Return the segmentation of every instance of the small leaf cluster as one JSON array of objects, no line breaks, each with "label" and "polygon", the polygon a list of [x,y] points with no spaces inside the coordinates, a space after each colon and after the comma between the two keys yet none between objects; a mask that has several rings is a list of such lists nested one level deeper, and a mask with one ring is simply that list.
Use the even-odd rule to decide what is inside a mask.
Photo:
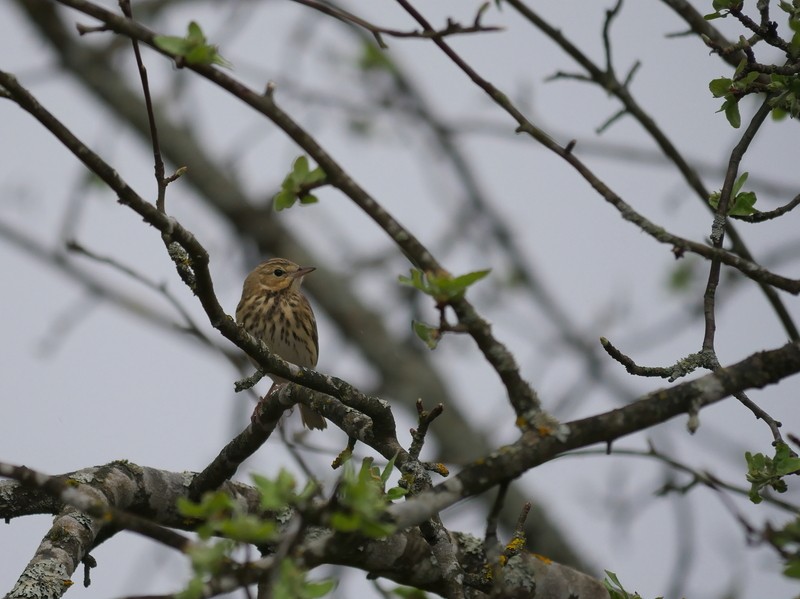
[{"label": "small leaf cluster", "polygon": [[761,490],[768,487],[779,493],[787,492],[787,485],[783,477],[800,471],[800,457],[792,456],[790,449],[785,443],[777,443],[775,450],[775,456],[771,458],[760,453],[754,454],[746,452],[745,457],[748,469],[746,477],[751,484],[749,495],[750,500],[756,504],[760,503],[763,499],[760,494]]},{"label": "small leaf cluster", "polygon": [[800,53],[800,3],[796,0],[792,3],[781,0],[778,4],[779,8],[788,14],[788,23],[789,27],[794,34],[790,42],[790,53],[793,58],[797,58]]},{"label": "small leaf cluster", "polygon": [[438,306],[445,305],[455,299],[462,297],[469,286],[482,279],[490,273],[490,269],[475,271],[455,277],[445,272],[437,274],[416,269],[410,269],[410,277],[401,276],[397,278],[401,284],[413,287],[434,298]]},{"label": "small leaf cluster", "polygon": [[773,108],[772,116],[777,119],[782,117],[787,114],[793,118],[800,118],[800,76],[796,75],[789,75],[771,74],[768,89],[776,94],[770,101],[770,104]]},{"label": "small leaf cluster", "polygon": [[[728,215],[735,216],[745,216],[753,214],[755,210],[754,206],[757,200],[755,192],[750,191],[742,192],[741,189],[747,180],[749,173],[745,172],[739,176],[734,184],[731,194],[733,200],[729,202]],[[721,192],[713,192],[709,197],[709,204],[716,210],[719,204]]]},{"label": "small leaf cluster", "polygon": [[705,20],[711,20],[719,18],[725,18],[731,9],[741,9],[743,3],[742,0],[713,0],[712,5],[714,12],[703,16]]},{"label": "small leaf cluster", "polygon": [[300,568],[291,560],[287,558],[281,561],[279,575],[272,589],[272,596],[276,599],[316,599],[329,593],[335,587],[335,581],[331,579],[320,582],[309,582],[306,578],[306,571]]},{"label": "small leaf cluster", "polygon": [[394,74],[397,70],[394,64],[389,58],[387,53],[382,50],[372,42],[367,41],[363,43],[361,56],[359,57],[358,66],[364,71],[376,70],[377,71],[386,71]]},{"label": "small leaf cluster", "polygon": [[[455,277],[445,272],[437,274],[430,272],[424,272],[418,269],[411,269],[409,277],[402,276],[398,277],[399,283],[417,289],[434,298],[439,307],[445,306],[453,300],[462,297],[469,286],[484,278],[490,273],[490,269],[475,271]],[[443,332],[439,328],[420,321],[412,320],[412,330],[431,350],[436,348]]]},{"label": "small leaf cluster", "polygon": [[231,68],[231,64],[218,53],[218,47],[207,43],[206,37],[198,23],[191,21],[188,26],[186,37],[168,36],[154,36],[154,43],[156,47],[175,56],[182,57],[185,62],[191,65],[208,65],[215,64],[227,68]]},{"label": "small leaf cluster", "polygon": [[317,203],[319,198],[308,192],[312,189],[325,183],[326,176],[323,170],[319,167],[310,170],[308,159],[304,156],[300,156],[293,161],[292,169],[283,180],[280,191],[274,197],[274,207],[277,212],[291,207],[299,200],[302,205]]},{"label": "small leaf cluster", "polygon": [[[733,78],[719,78],[712,80],[709,84],[709,89],[715,98],[725,98],[721,108],[716,112],[724,112],[728,121],[732,127],[739,128],[741,124],[741,118],[739,110],[739,100],[744,96],[756,90],[752,87],[760,75],[757,71],[751,71],[742,77],[738,77],[739,73],[746,63],[746,58],[738,66]],[[764,87],[759,87],[757,91],[762,91]]]},{"label": "small leaf cluster", "polygon": [[779,530],[770,532],[770,539],[771,543],[780,549],[786,560],[783,574],[788,577],[800,579],[800,516]]},{"label": "small leaf cluster", "polygon": [[[201,522],[196,531],[201,540],[207,541],[213,537],[224,537],[215,543],[199,543],[192,546],[188,552],[194,574],[187,587],[180,595],[180,599],[193,599],[202,596],[203,586],[207,578],[218,574],[231,562],[230,555],[242,544],[261,544],[278,540],[280,532],[277,518],[247,513],[244,507],[229,495],[221,491],[205,494],[199,502],[193,502],[185,498],[179,498],[176,506],[181,516]],[[280,512],[295,507],[302,508],[316,491],[316,487],[310,483],[298,494],[294,477],[282,469],[274,480],[258,475],[253,475],[254,485],[260,494],[260,507],[266,512]],[[304,597],[318,597],[328,592],[329,588],[322,593],[302,595]]]},{"label": "small leaf cluster", "polygon": [[248,543],[261,543],[276,539],[278,531],[277,523],[245,512],[242,506],[227,494],[221,491],[207,493],[199,502],[195,503],[185,498],[179,498],[177,504],[178,512],[185,517],[202,521],[197,530],[198,535],[203,541],[215,536],[224,537],[233,541]]},{"label": "small leaf cluster", "polygon": [[296,483],[294,477],[287,471],[282,468],[274,480],[257,474],[251,474],[255,488],[259,491],[261,506],[266,511],[280,511],[289,507],[304,506],[316,491],[316,487],[312,482],[308,482],[304,488],[299,494],[295,491]]},{"label": "small leaf cluster", "polygon": [[[726,118],[733,127],[738,128],[741,123],[738,105],[740,99],[747,94],[757,92],[767,92],[771,94],[770,105],[773,109],[773,117],[777,119],[789,114],[793,118],[800,117],[800,77],[796,74],[784,74],[770,73],[770,83],[765,85],[756,81],[759,76],[757,69],[741,76],[749,60],[743,57],[732,78],[718,78],[710,82],[709,88],[714,97],[724,98],[723,104],[718,112],[725,112]],[[788,26],[792,33],[792,37],[788,44],[788,54],[790,61],[795,60],[800,56],[800,1],[789,2],[782,0],[777,4],[788,16]],[[743,4],[742,0],[712,0],[714,12],[703,16],[708,20],[727,17],[732,10],[741,10]],[[741,36],[739,45],[744,47],[749,43]]]},{"label": "small leaf cluster", "polygon": [[394,457],[382,472],[373,463],[372,458],[365,458],[357,473],[350,462],[346,463],[336,497],[335,508],[330,518],[330,525],[336,531],[357,533],[374,538],[381,538],[393,533],[396,527],[385,519],[387,503],[405,496],[407,491],[399,486],[384,490],[394,466]]}]

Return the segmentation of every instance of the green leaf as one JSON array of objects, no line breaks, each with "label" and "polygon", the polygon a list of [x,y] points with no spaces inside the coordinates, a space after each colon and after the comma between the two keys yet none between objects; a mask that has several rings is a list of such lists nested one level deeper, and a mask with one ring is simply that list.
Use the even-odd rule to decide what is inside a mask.
[{"label": "green leaf", "polygon": [[732,196],[736,196],[739,192],[744,184],[747,180],[749,173],[744,171],[737,179],[733,186],[731,194]]},{"label": "green leaf", "polygon": [[729,213],[734,216],[745,216],[753,214],[755,212],[754,205],[757,200],[755,192],[742,192],[736,196],[732,207]]},{"label": "green leaf", "polygon": [[396,453],[389,461],[383,471],[380,475],[381,482],[385,485],[388,481],[388,480],[392,473],[397,456]]},{"label": "green leaf", "polygon": [[413,320],[412,323],[412,328],[415,333],[426,345],[431,350],[436,348],[441,337],[441,331],[437,328],[419,321]]},{"label": "green leaf", "polygon": [[756,71],[751,71],[740,80],[736,83],[741,87],[746,87],[756,81],[760,75],[760,73]]},{"label": "green leaf", "polygon": [[252,474],[252,479],[261,496],[261,507],[266,510],[277,511],[285,508],[293,503],[296,497],[295,491],[296,483],[292,475],[284,469],[281,469],[276,478],[272,479],[256,474]]},{"label": "green leaf", "polygon": [[377,538],[386,536],[394,531],[394,525],[386,521],[385,514],[388,500],[383,488],[382,474],[378,468],[373,465],[373,459],[364,459],[358,472],[355,471],[350,461],[345,465],[337,492],[337,510],[330,517],[330,524],[333,529],[345,532],[355,532]]},{"label": "green leaf", "polygon": [[311,582],[306,580],[306,572],[290,559],[286,558],[280,564],[279,575],[271,590],[273,599],[316,599],[323,596],[332,590],[336,581],[330,580],[319,582]]},{"label": "green leaf", "polygon": [[193,43],[205,43],[206,40],[201,28],[195,21],[191,21],[188,26],[187,33],[187,40]]},{"label": "green leaf", "polygon": [[310,205],[318,202],[317,196],[307,192],[314,187],[318,187],[324,182],[326,175],[320,167],[316,167],[311,171],[307,157],[302,155],[293,160],[291,171],[285,177],[281,185],[281,190],[274,196],[274,207],[277,212],[291,207],[299,200],[301,205]]},{"label": "green leaf", "polygon": [[793,560],[784,568],[783,572],[784,576],[792,578],[800,578],[800,560]]},{"label": "green leaf", "polygon": [[408,494],[408,490],[401,487],[392,487],[386,491],[386,496],[389,501],[395,501],[404,497]]},{"label": "green leaf", "polygon": [[457,277],[452,281],[454,287],[458,288],[465,289],[480,280],[486,277],[491,271],[491,269],[486,269],[484,270],[471,272]]},{"label": "green leaf", "polygon": [[307,582],[305,588],[305,596],[309,599],[314,599],[322,597],[332,591],[335,586],[336,581],[332,579],[327,581],[317,582]]},{"label": "green leaf", "polygon": [[206,493],[199,502],[195,503],[184,497],[178,497],[176,505],[180,514],[189,518],[206,519],[211,518],[222,512],[231,510],[234,506],[233,500],[224,492],[219,491]]},{"label": "green leaf", "polygon": [[728,94],[732,84],[732,80],[728,78],[719,78],[712,80],[709,84],[709,89],[714,97],[723,97]]},{"label": "green leaf", "polygon": [[410,269],[411,277],[399,276],[398,280],[401,284],[413,287],[434,298],[439,305],[444,304],[463,295],[468,287],[488,275],[491,269],[471,272],[454,278],[447,273],[438,274],[430,273],[424,273],[417,269]]},{"label": "green leaf", "polygon": [[170,54],[183,56],[187,51],[187,42],[184,38],[173,36],[154,36],[154,45],[158,48]]},{"label": "green leaf", "polygon": [[216,46],[208,44],[201,28],[195,21],[191,21],[187,28],[187,34],[184,38],[173,36],[154,36],[154,45],[158,48],[173,55],[183,57],[188,64],[201,65],[207,65],[216,64],[230,69],[231,64],[220,55]]},{"label": "green leaf", "polygon": [[731,126],[738,129],[741,125],[741,119],[738,104],[738,100],[726,100],[726,101],[723,105],[726,117]]},{"label": "green leaf", "polygon": [[362,49],[362,54],[358,62],[360,68],[365,71],[374,70],[384,70],[391,73],[395,71],[395,67],[387,53],[376,45],[370,42],[364,42]]},{"label": "green leaf", "polygon": [[307,175],[304,181],[309,184],[313,184],[318,183],[326,179],[326,175],[322,168],[318,166]]},{"label": "green leaf", "polygon": [[671,271],[667,285],[670,291],[681,293],[689,290],[695,274],[695,262],[685,258],[679,261]]},{"label": "green leaf", "polygon": [[429,288],[423,277],[422,271],[415,269],[410,269],[410,277],[400,276],[398,278],[398,282],[403,285],[413,287],[429,295]]},{"label": "green leaf", "polygon": [[788,488],[787,484],[783,477],[798,471],[800,467],[800,458],[793,456],[785,443],[777,443],[775,451],[775,457],[771,458],[760,453],[754,454],[747,452],[745,454],[748,470],[746,475],[747,481],[751,483],[751,488],[749,494],[752,503],[761,503],[760,491],[768,486],[778,493],[786,492]]},{"label": "green leaf", "polygon": [[221,522],[217,528],[217,532],[221,535],[236,541],[247,543],[256,544],[264,543],[268,541],[276,539],[278,535],[278,529],[275,522],[267,520],[263,520],[251,515],[243,514],[235,518]]},{"label": "green leaf", "polygon": [[360,519],[356,514],[348,514],[341,512],[337,512],[332,515],[330,520],[331,526],[334,530],[345,532],[353,532],[359,529]]},{"label": "green leaf", "polygon": [[274,200],[274,207],[276,211],[279,211],[290,208],[293,206],[296,201],[296,196],[291,192],[286,190],[282,190],[275,195]]},{"label": "green leaf", "polygon": [[309,172],[309,167],[308,160],[303,154],[294,160],[292,174],[297,182],[301,182],[304,181]]},{"label": "green leaf", "polygon": [[185,589],[177,594],[177,599],[200,599],[203,595],[205,584],[202,578],[195,576],[189,582]]},{"label": "green leaf", "polygon": [[748,64],[747,59],[746,57],[743,57],[738,64],[734,72],[734,73],[733,77],[735,78],[739,76],[743,71],[747,65]]},{"label": "green leaf", "polygon": [[191,561],[193,570],[199,574],[216,574],[236,545],[232,541],[224,540],[211,544],[194,544],[188,549],[187,553]]}]

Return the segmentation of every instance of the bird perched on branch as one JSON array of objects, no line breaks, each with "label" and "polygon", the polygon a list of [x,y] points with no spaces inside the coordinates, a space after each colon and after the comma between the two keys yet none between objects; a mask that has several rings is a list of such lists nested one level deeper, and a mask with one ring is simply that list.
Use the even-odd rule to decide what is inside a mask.
[{"label": "bird perched on branch", "polygon": [[[249,333],[264,342],[270,350],[285,360],[303,367],[315,367],[318,359],[318,337],[315,316],[307,299],[300,290],[303,277],[315,270],[315,267],[302,267],[284,258],[273,258],[258,265],[245,279],[242,296],[236,310],[236,320]],[[327,425],[326,420],[309,407],[301,404],[300,411],[303,424],[310,429],[324,429]],[[286,384],[286,380],[270,374],[274,382],[264,400],[281,384]]]}]

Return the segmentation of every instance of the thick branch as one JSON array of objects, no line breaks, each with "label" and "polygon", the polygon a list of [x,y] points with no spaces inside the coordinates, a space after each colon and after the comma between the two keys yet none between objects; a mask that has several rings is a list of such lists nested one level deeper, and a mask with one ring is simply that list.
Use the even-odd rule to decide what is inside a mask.
[{"label": "thick branch", "polygon": [[669,388],[654,391],[628,406],[598,415],[564,424],[570,433],[563,439],[523,434],[518,441],[464,468],[460,473],[423,494],[404,503],[392,506],[390,511],[401,528],[413,525],[467,497],[479,494],[502,482],[518,477],[532,468],[570,450],[585,447],[597,443],[609,443],[626,435],[649,428],[679,415],[717,402],[735,393],[776,383],[787,377],[800,372],[800,343],[790,343],[778,349],[757,353],[738,363],[698,379]]}]

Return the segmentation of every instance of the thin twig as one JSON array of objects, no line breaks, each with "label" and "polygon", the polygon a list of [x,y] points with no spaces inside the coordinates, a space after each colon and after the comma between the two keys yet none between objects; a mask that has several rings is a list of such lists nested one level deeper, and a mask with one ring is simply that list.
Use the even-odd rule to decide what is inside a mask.
[{"label": "thin twig", "polygon": [[[165,169],[159,145],[157,127],[150,92],[147,71],[142,59],[139,47],[139,41],[135,38],[130,38],[142,85],[143,94],[147,112],[154,158],[154,171],[157,184],[157,193],[156,206],[159,211],[165,212],[165,198],[168,182],[165,176]],[[130,0],[119,0],[119,5],[124,15],[129,19],[133,20],[132,10]]]},{"label": "thin twig", "polygon": [[487,555],[487,562],[491,564],[496,563],[499,557],[499,541],[497,533],[497,527],[500,514],[503,508],[508,490],[510,486],[510,481],[503,481],[498,486],[498,491],[487,518],[486,528],[484,538],[484,550]]},{"label": "thin twig", "polygon": [[[732,199],[731,195],[737,176],[740,163],[759,129],[771,111],[769,97],[767,97],[751,120],[740,140],[732,150],[725,178],[711,231],[711,240],[715,248],[721,249],[724,241],[726,217]],[[719,283],[721,264],[719,259],[712,259],[703,299],[704,325],[704,333],[701,353],[710,357],[713,368],[720,368],[716,357],[714,340],[716,331],[715,308],[716,290]],[[779,425],[741,393],[734,394],[738,399],[759,417],[764,418],[771,430],[776,441],[780,438]],[[690,430],[694,432],[697,414],[693,411],[690,415]]]},{"label": "thin twig", "polygon": [[760,223],[777,218],[789,212],[799,205],[800,205],[800,194],[798,194],[790,201],[785,205],[769,211],[758,211],[753,214],[740,216],[734,215],[730,215],[731,218],[751,223]]},{"label": "thin twig", "polygon": [[409,454],[415,459],[419,459],[430,424],[444,412],[444,406],[440,403],[433,407],[430,411],[425,410],[423,404],[422,399],[418,399],[416,405],[418,416],[418,427],[415,429],[411,429],[412,443],[409,449]]},{"label": "thin twig", "polygon": [[471,26],[463,26],[458,23],[449,20],[446,28],[435,31],[405,31],[380,27],[339,7],[313,0],[292,0],[295,2],[312,8],[346,23],[352,24],[365,29],[371,33],[380,47],[384,49],[389,48],[382,39],[383,35],[398,38],[419,38],[424,39],[441,38],[453,35],[502,31],[502,27],[482,25],[480,21],[486,9],[488,2],[480,7]]},{"label": "thin twig", "polygon": [[213,343],[194,321],[189,313],[181,303],[169,290],[165,283],[157,283],[131,268],[108,256],[103,256],[89,250],[74,240],[68,240],[65,245],[67,250],[80,254],[97,262],[108,265],[130,277],[148,288],[161,294],[175,309],[184,320],[185,325],[182,329],[210,347],[215,347]]},{"label": "thin twig", "polygon": [[[707,200],[709,193],[699,176],[653,119],[635,100],[628,89],[596,64],[565,37],[561,31],[551,25],[520,0],[505,1],[550,38],[589,73],[590,78],[605,90],[613,94],[622,102],[626,109],[651,136],[664,153],[676,166],[702,202],[709,208]],[[518,111],[511,106],[505,95],[489,93],[497,103],[513,116],[520,125],[520,129],[531,135],[546,147],[567,160],[608,201],[617,207],[626,219],[638,223],[624,215],[632,213],[632,208],[626,204],[620,204],[613,193],[570,153],[566,153],[546,136],[540,137],[537,132]],[[756,281],[768,300],[791,340],[800,340],[800,333],[783,301],[772,287],[775,283],[747,275]],[[723,36],[704,20],[702,15],[684,0],[663,0],[686,19],[695,30],[712,39],[730,45]],[[733,251],[747,262],[754,263],[754,258],[732,224],[727,222],[726,229],[733,246]],[[744,56],[740,51],[726,58],[734,68]],[[655,235],[656,231],[649,228],[644,230],[660,241],[667,242]],[[722,263],[738,268],[721,256]],[[681,246],[685,250],[703,254],[687,247]],[[488,88],[480,84],[489,94]]]}]

